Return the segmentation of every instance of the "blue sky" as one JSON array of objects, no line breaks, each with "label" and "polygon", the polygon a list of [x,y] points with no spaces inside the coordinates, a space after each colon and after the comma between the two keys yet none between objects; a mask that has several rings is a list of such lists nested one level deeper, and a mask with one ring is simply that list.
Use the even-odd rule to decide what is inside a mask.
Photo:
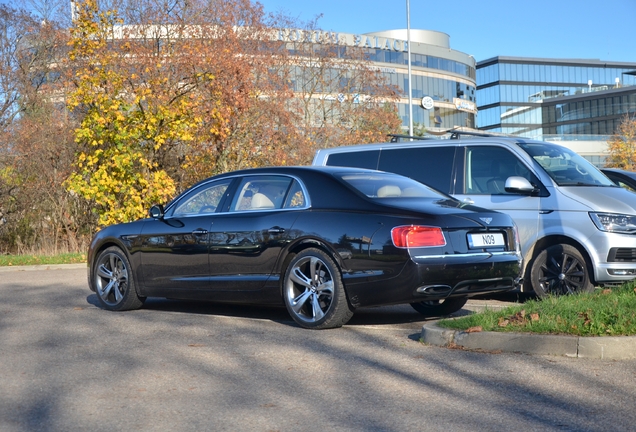
[{"label": "blue sky", "polygon": [[[531,0],[527,1],[509,0],[410,0],[410,16],[411,28],[440,31],[450,35],[451,48],[474,56],[478,62],[498,55],[524,57],[597,59],[611,61],[636,62],[636,0]],[[324,15],[317,23],[324,30],[358,34],[391,29],[406,28],[406,0],[320,0],[314,1],[292,0],[257,0],[263,5],[266,12],[282,12],[301,21],[309,21],[320,14]]]}]

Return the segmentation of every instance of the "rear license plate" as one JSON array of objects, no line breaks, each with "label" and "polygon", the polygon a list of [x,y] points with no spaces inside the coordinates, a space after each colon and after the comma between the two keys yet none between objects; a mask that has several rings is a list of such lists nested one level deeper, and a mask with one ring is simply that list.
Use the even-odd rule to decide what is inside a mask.
[{"label": "rear license plate", "polygon": [[478,234],[468,234],[468,243],[470,248],[480,248],[497,247],[501,247],[505,246],[503,233],[480,233]]}]

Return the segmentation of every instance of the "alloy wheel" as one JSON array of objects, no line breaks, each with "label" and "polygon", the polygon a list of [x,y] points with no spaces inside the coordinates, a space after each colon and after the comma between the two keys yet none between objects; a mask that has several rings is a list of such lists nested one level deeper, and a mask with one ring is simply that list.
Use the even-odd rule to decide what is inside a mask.
[{"label": "alloy wheel", "polygon": [[128,270],[125,262],[116,254],[111,252],[101,256],[96,268],[95,281],[97,293],[102,300],[106,305],[114,306],[122,302],[129,285],[129,279]]}]

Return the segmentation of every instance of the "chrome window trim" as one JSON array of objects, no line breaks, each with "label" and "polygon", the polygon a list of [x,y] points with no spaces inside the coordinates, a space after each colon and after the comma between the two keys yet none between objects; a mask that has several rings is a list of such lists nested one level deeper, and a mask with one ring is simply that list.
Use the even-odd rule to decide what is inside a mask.
[{"label": "chrome window trim", "polygon": [[248,213],[252,214],[256,213],[276,211],[303,210],[311,208],[311,198],[303,181],[297,176],[290,174],[277,173],[257,173],[242,175],[233,175],[221,178],[214,178],[197,185],[195,189],[194,189],[189,192],[194,192],[209,185],[209,184],[217,181],[230,180],[230,184],[235,178],[245,178],[259,176],[277,176],[290,178],[298,182],[305,197],[305,206],[301,207],[274,209],[269,209],[242,211],[236,211],[232,212],[228,211],[203,214],[191,214],[174,216],[174,211],[182,201],[182,199],[173,202],[166,208],[164,213],[166,218],[185,218],[205,216],[210,216],[224,214],[243,214]]}]

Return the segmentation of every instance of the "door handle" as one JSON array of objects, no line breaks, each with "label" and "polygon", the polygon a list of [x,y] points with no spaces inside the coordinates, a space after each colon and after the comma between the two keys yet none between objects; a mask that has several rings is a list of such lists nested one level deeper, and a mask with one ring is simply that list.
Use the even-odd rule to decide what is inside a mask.
[{"label": "door handle", "polygon": [[269,229],[268,228],[268,233],[273,234],[281,234],[285,232],[285,229],[278,227],[273,227]]},{"label": "door handle", "polygon": [[197,229],[192,232],[193,235],[203,235],[208,234],[208,230],[202,229]]}]

